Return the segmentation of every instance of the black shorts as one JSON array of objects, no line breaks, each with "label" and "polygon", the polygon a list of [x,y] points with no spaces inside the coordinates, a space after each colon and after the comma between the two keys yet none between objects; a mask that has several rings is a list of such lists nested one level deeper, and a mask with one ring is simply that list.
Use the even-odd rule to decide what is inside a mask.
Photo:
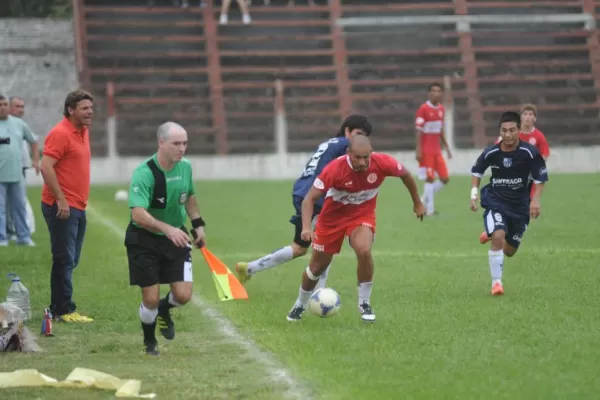
[{"label": "black shorts", "polygon": [[[144,229],[129,224],[126,232],[124,245],[126,246],[129,266],[130,285],[134,286],[147,287],[159,284],[168,284],[178,282],[193,282],[192,269],[191,248],[181,248],[174,245],[166,236],[156,235]],[[186,232],[185,228],[180,228]]]},{"label": "black shorts", "polygon": [[496,210],[490,209],[486,209],[483,214],[484,226],[488,237],[491,237],[494,232],[498,230],[503,230],[505,233],[505,239],[508,244],[514,248],[518,249],[523,239],[523,237],[529,223],[529,217],[518,218],[507,216],[506,214]]},{"label": "black shorts", "polygon": [[[301,209],[303,198],[299,196],[293,196],[293,205],[297,213],[291,217],[289,222],[295,226],[295,232],[293,242],[304,248],[308,248],[312,242],[308,241],[305,241],[301,239],[302,226]],[[321,211],[321,205],[315,203],[313,214],[313,222],[315,217],[319,215]]]}]

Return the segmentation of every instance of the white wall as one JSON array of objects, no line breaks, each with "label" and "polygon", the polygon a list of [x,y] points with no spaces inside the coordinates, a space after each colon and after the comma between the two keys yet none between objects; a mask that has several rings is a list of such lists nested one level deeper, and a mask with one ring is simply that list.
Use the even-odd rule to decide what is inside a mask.
[{"label": "white wall", "polygon": [[[277,156],[261,155],[216,157],[190,157],[193,166],[196,179],[225,180],[258,180],[295,179],[299,175],[308,159],[309,154],[290,154],[282,159]],[[584,148],[578,147],[560,147],[552,148],[552,153],[548,165],[549,174],[558,173],[600,173],[600,146]],[[92,183],[97,184],[119,183],[124,184],[128,183],[133,170],[144,158],[122,158],[112,161],[105,158],[97,158],[92,160]],[[449,163],[449,170],[452,175],[468,175],[473,163],[481,152],[477,150],[455,151],[454,157]],[[417,165],[414,159],[414,152],[391,153],[416,175]],[[28,178],[29,185],[41,185],[41,178],[29,173]]]},{"label": "white wall", "polygon": [[18,96],[24,99],[26,106],[24,119],[36,134],[42,137],[62,118],[63,103],[67,93],[78,88],[76,63],[75,65],[73,25],[72,20],[30,19],[0,19],[0,92],[8,96]]}]

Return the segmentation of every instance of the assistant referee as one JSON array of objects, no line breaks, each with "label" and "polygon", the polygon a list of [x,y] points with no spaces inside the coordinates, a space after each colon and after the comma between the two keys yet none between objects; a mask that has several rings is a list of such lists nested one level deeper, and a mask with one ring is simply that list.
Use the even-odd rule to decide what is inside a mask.
[{"label": "assistant referee", "polygon": [[[183,157],[187,147],[187,134],[183,127],[173,122],[167,122],[158,127],[158,152],[135,168],[131,181],[129,191],[129,206],[131,210],[131,221],[126,231],[125,240],[129,265],[130,285],[141,286],[142,300],[139,310],[144,339],[144,353],[151,355],[159,355],[155,333],[157,321],[161,333],[167,340],[172,340],[175,334],[174,324],[170,314],[171,308],[186,304],[192,297],[192,270],[190,237],[185,227],[186,217],[190,218],[195,234],[194,245],[200,246],[205,244],[204,221],[199,213],[193,184],[191,163]],[[164,298],[160,298],[159,284],[170,284],[170,291]]]}]

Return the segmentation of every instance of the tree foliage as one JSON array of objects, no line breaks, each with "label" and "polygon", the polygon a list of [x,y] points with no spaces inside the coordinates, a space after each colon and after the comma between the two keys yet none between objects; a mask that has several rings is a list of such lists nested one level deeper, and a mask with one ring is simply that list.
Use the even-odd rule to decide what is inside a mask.
[{"label": "tree foliage", "polygon": [[72,0],[0,0],[0,18],[72,18]]}]

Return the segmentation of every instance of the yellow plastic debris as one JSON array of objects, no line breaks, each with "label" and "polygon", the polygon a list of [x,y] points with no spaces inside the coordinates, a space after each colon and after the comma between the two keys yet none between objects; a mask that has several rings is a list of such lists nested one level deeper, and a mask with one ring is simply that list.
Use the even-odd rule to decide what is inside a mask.
[{"label": "yellow plastic debris", "polygon": [[29,369],[17,370],[12,372],[0,373],[0,388],[33,387],[40,387],[44,386],[51,387],[84,388],[93,388],[116,391],[115,396],[123,398],[155,398],[156,394],[152,393],[148,394],[140,394],[141,381],[137,380],[123,380],[101,372],[90,369],[82,368],[75,368],[64,381],[60,382],[53,378],[40,373],[34,369]]}]

